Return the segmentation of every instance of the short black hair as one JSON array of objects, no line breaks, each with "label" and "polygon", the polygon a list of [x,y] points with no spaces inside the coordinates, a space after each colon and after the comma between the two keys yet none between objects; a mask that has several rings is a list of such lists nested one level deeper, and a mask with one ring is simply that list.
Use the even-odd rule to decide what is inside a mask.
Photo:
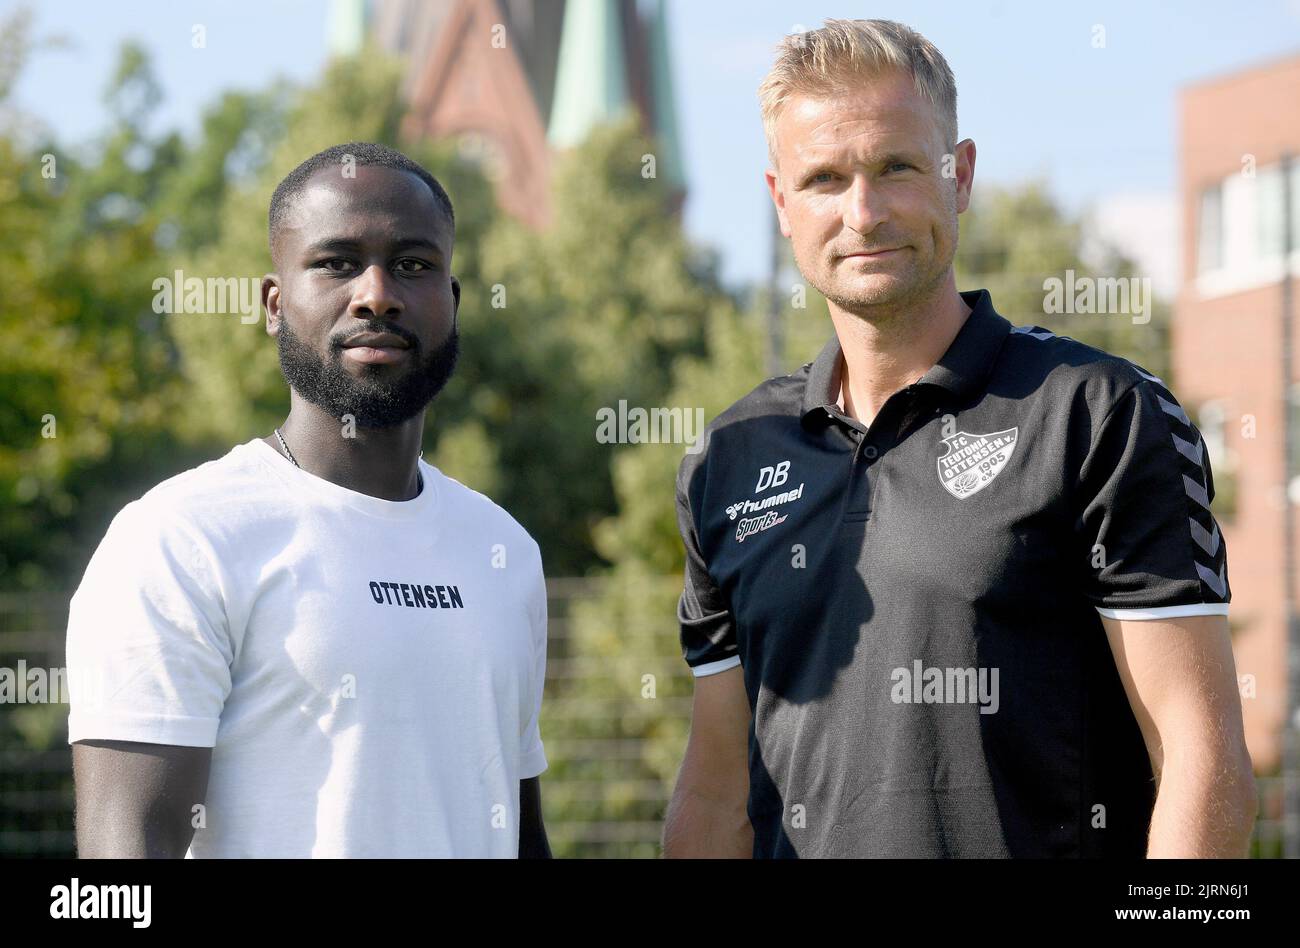
[{"label": "short black hair", "polygon": [[321,170],[338,166],[349,158],[357,165],[381,166],[411,173],[420,178],[430,189],[439,207],[445,212],[448,222],[454,231],[455,223],[453,207],[447,192],[429,171],[397,150],[381,144],[369,142],[351,142],[330,147],[312,156],[293,169],[276,187],[271,198],[268,215],[268,237],[271,250],[274,256],[277,233],[292,203],[302,191],[311,177]]}]

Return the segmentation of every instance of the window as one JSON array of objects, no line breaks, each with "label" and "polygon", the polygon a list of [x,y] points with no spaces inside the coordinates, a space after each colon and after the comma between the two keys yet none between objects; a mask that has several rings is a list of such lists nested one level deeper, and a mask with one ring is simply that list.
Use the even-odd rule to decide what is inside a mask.
[{"label": "window", "polygon": [[[1199,200],[1197,227],[1197,289],[1202,295],[1211,296],[1235,292],[1278,281],[1285,271],[1284,250],[1287,210],[1282,163],[1278,162],[1257,169],[1255,175],[1233,174],[1205,188]],[[1291,273],[1300,274],[1300,159],[1292,159],[1290,169]]]},{"label": "window", "polygon": [[1290,210],[1291,232],[1291,247],[1293,254],[1300,246],[1300,156],[1292,158],[1290,170],[1290,193],[1291,205]]},{"label": "window", "polygon": [[1218,183],[1202,191],[1200,206],[1198,245],[1198,273],[1204,273],[1215,270],[1222,266],[1222,189]]},{"label": "window", "polygon": [[1288,421],[1290,444],[1289,466],[1287,472],[1290,477],[1288,488],[1288,494],[1292,503],[1300,505],[1300,384],[1292,384],[1289,389],[1288,408]]},{"label": "window", "polygon": [[1260,258],[1270,261],[1280,259],[1283,249],[1284,230],[1283,207],[1283,178],[1280,165],[1260,169],[1255,183],[1256,203],[1254,243]]},{"label": "window", "polygon": [[1259,227],[1257,216],[1258,177],[1247,177],[1243,175],[1235,175],[1223,181],[1223,245],[1221,265],[1224,269],[1239,273],[1249,268],[1258,258],[1256,243]]}]

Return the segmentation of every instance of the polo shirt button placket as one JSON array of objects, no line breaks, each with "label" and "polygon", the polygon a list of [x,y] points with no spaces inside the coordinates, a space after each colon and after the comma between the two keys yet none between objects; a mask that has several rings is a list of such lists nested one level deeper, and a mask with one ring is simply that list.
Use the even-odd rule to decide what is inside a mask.
[{"label": "polo shirt button placket", "polygon": [[864,455],[869,460],[875,460],[879,454],[878,450],[874,445],[868,444],[864,449]]}]

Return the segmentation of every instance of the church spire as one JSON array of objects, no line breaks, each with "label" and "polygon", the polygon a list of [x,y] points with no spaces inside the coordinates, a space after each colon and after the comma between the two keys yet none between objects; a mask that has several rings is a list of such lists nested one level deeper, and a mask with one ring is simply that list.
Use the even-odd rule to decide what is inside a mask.
[{"label": "church spire", "polygon": [[553,148],[566,148],[579,144],[595,125],[618,120],[630,107],[622,43],[623,34],[618,0],[568,0],[565,8],[555,93],[548,130],[548,139]]}]

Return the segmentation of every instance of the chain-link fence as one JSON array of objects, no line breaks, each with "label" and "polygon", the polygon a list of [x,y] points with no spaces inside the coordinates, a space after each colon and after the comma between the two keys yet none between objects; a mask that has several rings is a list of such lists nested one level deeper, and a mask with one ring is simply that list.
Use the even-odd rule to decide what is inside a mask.
[{"label": "chain-link fence", "polygon": [[[542,781],[546,826],[557,857],[653,857],[658,855],[663,816],[687,733],[692,684],[677,647],[674,609],[679,577],[641,577],[631,580],[553,579],[548,582],[550,612],[548,678],[541,726],[550,766]],[[0,857],[65,857],[74,855],[72,776],[66,726],[67,705],[54,700],[64,662],[67,595],[0,595],[0,669],[11,669],[15,678],[47,681],[44,690],[28,687],[18,691],[25,700],[0,704]],[[1260,811],[1251,854],[1276,859],[1282,852],[1281,776],[1259,777]]]},{"label": "chain-link fence", "polygon": [[[639,594],[647,597],[655,586],[660,604],[645,613],[648,619],[612,633],[607,643],[646,672],[633,678],[615,679],[622,664],[583,647],[573,627],[576,604],[599,601],[607,585],[598,580],[549,580],[549,661],[542,727],[549,764],[542,786],[547,828],[556,856],[653,856],[658,854],[662,820],[676,761],[680,760],[689,713],[689,674],[676,647],[676,631],[671,590],[681,582],[649,580]],[[21,684],[15,700],[0,704],[0,857],[66,857],[74,855],[72,759],[67,741],[67,705],[56,690],[63,676],[68,594],[0,595],[0,669],[8,669]],[[673,693],[661,698],[664,679],[676,677]],[[587,640],[599,651],[601,634],[588,628]],[[39,678],[49,683],[43,687],[28,686]],[[636,638],[639,629],[651,632]]]},{"label": "chain-link fence", "polygon": [[[69,595],[0,594],[0,669],[11,669],[18,693],[0,705],[0,857],[24,856],[65,857],[75,854],[72,813],[73,797],[70,748],[67,743],[67,707],[49,687],[57,687],[64,664],[64,635]],[[45,688],[29,688],[29,681],[39,682],[43,677]]]}]

